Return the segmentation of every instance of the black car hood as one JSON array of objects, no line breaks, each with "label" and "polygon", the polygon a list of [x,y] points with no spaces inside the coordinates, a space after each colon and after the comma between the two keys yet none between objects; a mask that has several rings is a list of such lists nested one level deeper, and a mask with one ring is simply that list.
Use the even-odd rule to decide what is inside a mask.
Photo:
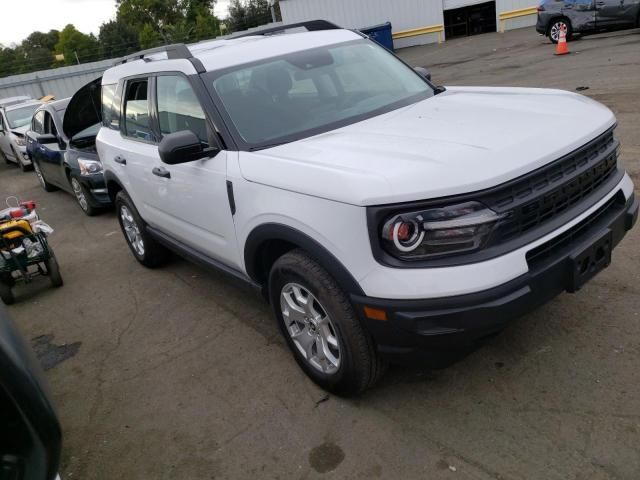
[{"label": "black car hood", "polygon": [[101,101],[101,83],[102,77],[100,77],[86,85],[76,92],[70,100],[65,113],[63,123],[63,131],[67,138],[71,139],[78,133],[93,125],[102,122]]}]

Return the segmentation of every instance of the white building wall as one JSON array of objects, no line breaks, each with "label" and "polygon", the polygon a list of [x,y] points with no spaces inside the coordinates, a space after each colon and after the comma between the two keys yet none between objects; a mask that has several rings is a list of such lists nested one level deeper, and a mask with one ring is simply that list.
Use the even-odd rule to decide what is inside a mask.
[{"label": "white building wall", "polygon": [[[281,0],[280,5],[284,23],[292,23],[316,19],[326,19],[346,28],[360,28],[372,26],[390,21],[394,32],[444,24],[443,10],[445,5],[463,6],[480,3],[484,0]],[[496,15],[508,11],[536,6],[539,0],[496,0]],[[438,38],[437,33],[420,36],[393,40],[397,48],[436,42]],[[535,25],[536,15],[508,20],[505,25],[507,30]]]},{"label": "white building wall", "polygon": [[[331,21],[346,28],[361,28],[377,25],[390,21],[394,32],[435,25],[443,24],[442,0],[281,0],[280,4],[283,20],[286,24],[315,19],[322,19]],[[437,33],[415,37],[395,40],[396,47],[401,48],[407,46],[434,42],[438,40]]]},{"label": "white building wall", "polygon": [[[539,0],[496,0],[496,12],[498,16],[502,12],[522,9],[526,8],[535,7],[539,4]],[[523,17],[507,20],[505,24],[505,30],[508,30],[533,26],[536,24],[537,19],[536,15],[529,15]],[[499,20],[497,23],[499,29]]]}]

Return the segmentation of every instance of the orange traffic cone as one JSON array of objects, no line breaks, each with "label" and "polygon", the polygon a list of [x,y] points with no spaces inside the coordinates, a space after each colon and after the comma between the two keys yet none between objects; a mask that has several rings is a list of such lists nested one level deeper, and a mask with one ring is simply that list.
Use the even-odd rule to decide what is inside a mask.
[{"label": "orange traffic cone", "polygon": [[557,44],[556,49],[555,55],[565,55],[570,53],[567,42],[566,37],[566,26],[565,28],[561,28],[559,34],[559,39]]}]

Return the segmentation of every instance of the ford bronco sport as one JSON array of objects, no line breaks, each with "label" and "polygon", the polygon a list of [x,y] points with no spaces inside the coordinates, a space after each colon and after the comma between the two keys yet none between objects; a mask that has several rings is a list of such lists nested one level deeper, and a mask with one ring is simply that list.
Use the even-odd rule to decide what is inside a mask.
[{"label": "ford bronco sport", "polygon": [[[636,221],[638,206],[632,182],[618,159],[619,144],[615,136],[616,119],[609,109],[586,97],[565,91],[515,88],[436,88],[427,77],[361,34],[318,21],[189,46],[175,45],[130,56],[102,76],[102,127],[97,136],[97,148],[124,235],[136,260],[151,268],[163,264],[170,249],[259,288],[269,300],[291,351],[305,373],[328,391],[351,395],[376,383],[388,361],[411,362],[467,347],[564,291],[574,292],[610,263],[612,251]],[[303,25],[308,31],[283,34]]]}]

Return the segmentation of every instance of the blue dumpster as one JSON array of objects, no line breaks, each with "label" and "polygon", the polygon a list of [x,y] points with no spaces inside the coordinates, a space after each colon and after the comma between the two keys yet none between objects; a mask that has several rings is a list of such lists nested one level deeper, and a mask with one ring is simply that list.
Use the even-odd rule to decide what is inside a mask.
[{"label": "blue dumpster", "polygon": [[391,51],[394,51],[393,39],[392,34],[392,26],[390,22],[375,26],[360,29],[361,32],[369,36],[370,38],[386,48]]}]

